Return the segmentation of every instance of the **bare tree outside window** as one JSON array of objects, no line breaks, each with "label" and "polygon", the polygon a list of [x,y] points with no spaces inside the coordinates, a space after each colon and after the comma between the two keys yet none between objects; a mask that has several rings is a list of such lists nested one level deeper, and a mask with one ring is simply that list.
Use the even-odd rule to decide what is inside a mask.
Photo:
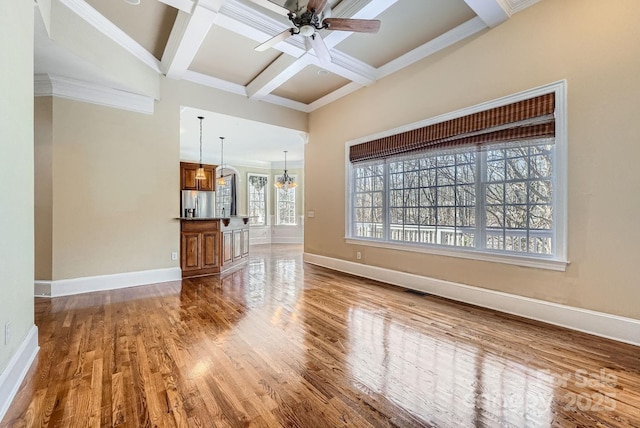
[{"label": "bare tree outside window", "polygon": [[555,147],[553,139],[485,146],[482,150],[477,146],[440,151],[430,151],[354,164],[352,171],[352,236],[399,242],[543,255],[553,255],[553,160]]},{"label": "bare tree outside window", "polygon": [[276,190],[276,225],[296,225],[296,188],[280,188]]},{"label": "bare tree outside window", "polygon": [[263,226],[267,225],[267,220],[268,176],[260,175],[248,174],[248,212],[250,219],[250,225],[255,226]]}]

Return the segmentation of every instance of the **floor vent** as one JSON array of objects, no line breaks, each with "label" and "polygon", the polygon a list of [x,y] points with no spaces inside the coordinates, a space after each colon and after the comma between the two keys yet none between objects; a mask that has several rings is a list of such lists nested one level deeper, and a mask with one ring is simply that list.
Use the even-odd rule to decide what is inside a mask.
[{"label": "floor vent", "polygon": [[420,296],[428,296],[429,294],[425,292],[420,291],[411,289],[408,289],[404,291],[407,293],[408,293]]}]

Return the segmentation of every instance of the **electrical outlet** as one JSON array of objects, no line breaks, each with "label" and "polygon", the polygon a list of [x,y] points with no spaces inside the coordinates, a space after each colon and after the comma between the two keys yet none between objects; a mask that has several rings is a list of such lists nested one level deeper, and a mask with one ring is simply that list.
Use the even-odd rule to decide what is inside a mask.
[{"label": "electrical outlet", "polygon": [[177,261],[178,256],[177,252],[171,252],[171,260],[175,261],[176,259]]},{"label": "electrical outlet", "polygon": [[357,260],[361,260],[362,258],[362,254],[359,250],[357,253],[356,251],[356,258]]},{"label": "electrical outlet", "polygon": [[8,345],[10,343],[11,337],[11,323],[9,322],[8,321],[5,325],[5,336],[4,345]]},{"label": "electrical outlet", "polygon": [[310,218],[314,218],[315,216],[315,211],[311,210],[307,212],[307,217]]}]

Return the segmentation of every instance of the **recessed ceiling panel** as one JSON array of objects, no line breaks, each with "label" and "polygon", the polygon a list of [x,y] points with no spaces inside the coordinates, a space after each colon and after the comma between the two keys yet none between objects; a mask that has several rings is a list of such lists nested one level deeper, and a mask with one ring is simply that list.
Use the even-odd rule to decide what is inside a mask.
[{"label": "recessed ceiling panel", "polygon": [[131,5],[122,0],[86,0],[88,4],[126,33],[158,59],[161,59],[163,53],[178,12],[176,9],[156,0],[141,1],[139,5]]},{"label": "recessed ceiling panel", "polygon": [[258,52],[253,49],[260,43],[233,32],[214,25],[210,30],[189,68],[193,71],[218,78],[230,82],[245,86],[250,82],[282,53],[273,49],[262,52]]},{"label": "recessed ceiling panel", "polygon": [[350,81],[313,65],[309,65],[302,70],[274,91],[273,94],[282,97],[291,99],[305,104],[309,104],[326,95],[350,83]]},{"label": "recessed ceiling panel", "polygon": [[463,0],[403,0],[396,3],[376,18],[381,21],[381,27],[378,33],[372,34],[354,33],[335,47],[337,49],[377,68],[437,37],[476,16]]}]

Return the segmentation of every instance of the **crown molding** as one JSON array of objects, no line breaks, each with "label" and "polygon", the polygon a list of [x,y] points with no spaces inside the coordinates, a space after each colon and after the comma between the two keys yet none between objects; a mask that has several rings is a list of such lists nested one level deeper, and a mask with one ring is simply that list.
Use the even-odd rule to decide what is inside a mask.
[{"label": "crown molding", "polygon": [[43,96],[50,96],[64,98],[84,102],[146,114],[153,114],[154,110],[154,98],[132,93],[117,89],[105,87],[94,83],[85,82],[65,77],[45,74],[34,76],[34,96],[38,97]]},{"label": "crown molding", "polygon": [[307,113],[311,112],[309,105],[296,101],[286,98],[282,97],[272,94],[267,94],[259,100],[264,101],[273,104]]},{"label": "crown molding", "polygon": [[187,70],[181,77],[181,79],[187,81],[209,87],[247,97],[247,92],[245,87],[241,85],[210,76],[189,70]]},{"label": "crown molding", "polygon": [[[303,160],[297,160],[293,161],[287,161],[286,164],[287,170],[296,169],[303,169],[305,164]],[[281,161],[274,161],[270,162],[270,169],[275,170],[274,172],[278,172],[277,170],[284,170],[285,166],[285,161],[283,160]],[[290,174],[293,175],[295,174]]]},{"label": "crown molding", "polygon": [[360,89],[363,86],[355,82],[351,82],[346,85],[330,93],[308,105],[310,110],[313,111],[329,104]]},{"label": "crown molding", "polygon": [[539,0],[498,0],[502,6],[507,12],[511,16],[539,2]]},{"label": "crown molding", "polygon": [[159,73],[161,72],[160,63],[154,56],[132,38],[83,0],[60,0],[60,3],[66,6],[89,24],[126,50],[153,70]]}]

